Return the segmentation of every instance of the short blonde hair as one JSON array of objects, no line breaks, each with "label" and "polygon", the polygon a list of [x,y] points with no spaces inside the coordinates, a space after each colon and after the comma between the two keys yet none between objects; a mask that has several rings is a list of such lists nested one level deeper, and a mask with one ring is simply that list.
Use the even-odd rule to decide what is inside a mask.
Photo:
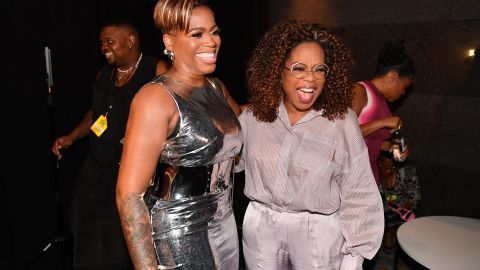
[{"label": "short blonde hair", "polygon": [[156,5],[154,11],[154,20],[157,27],[161,30],[163,34],[173,34],[179,31],[188,31],[190,18],[194,8],[200,6],[207,6],[202,0],[159,0]]}]

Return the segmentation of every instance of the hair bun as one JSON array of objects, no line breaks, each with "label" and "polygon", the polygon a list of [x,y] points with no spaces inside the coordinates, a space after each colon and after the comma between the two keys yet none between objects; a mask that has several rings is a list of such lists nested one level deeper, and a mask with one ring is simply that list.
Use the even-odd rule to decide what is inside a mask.
[{"label": "hair bun", "polygon": [[405,41],[403,40],[398,40],[400,41],[393,42],[389,42],[385,43],[379,53],[378,60],[378,62],[384,66],[391,66],[398,65],[404,62],[407,57],[408,59],[408,57],[405,53]]}]

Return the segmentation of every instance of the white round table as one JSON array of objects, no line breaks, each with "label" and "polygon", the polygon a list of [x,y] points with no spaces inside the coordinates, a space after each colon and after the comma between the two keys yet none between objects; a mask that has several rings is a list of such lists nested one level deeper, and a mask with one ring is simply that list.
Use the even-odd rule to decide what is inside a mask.
[{"label": "white round table", "polygon": [[480,220],[476,219],[450,216],[429,216],[414,219],[401,225],[398,230],[397,234],[398,242],[402,250],[409,256],[422,265],[430,269],[437,270],[480,270]]}]

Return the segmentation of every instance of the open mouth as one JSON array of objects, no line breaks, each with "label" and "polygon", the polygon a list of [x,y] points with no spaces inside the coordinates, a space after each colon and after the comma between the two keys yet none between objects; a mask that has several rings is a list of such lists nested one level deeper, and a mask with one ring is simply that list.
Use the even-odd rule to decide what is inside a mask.
[{"label": "open mouth", "polygon": [[108,52],[104,53],[105,58],[107,58],[108,59],[113,57],[113,53],[111,52]]},{"label": "open mouth", "polygon": [[201,61],[206,63],[208,64],[212,64],[216,63],[216,56],[215,52],[204,52],[200,53],[197,53],[196,55]]},{"label": "open mouth", "polygon": [[297,91],[297,96],[301,103],[310,103],[313,101],[315,90],[315,88],[298,88]]}]

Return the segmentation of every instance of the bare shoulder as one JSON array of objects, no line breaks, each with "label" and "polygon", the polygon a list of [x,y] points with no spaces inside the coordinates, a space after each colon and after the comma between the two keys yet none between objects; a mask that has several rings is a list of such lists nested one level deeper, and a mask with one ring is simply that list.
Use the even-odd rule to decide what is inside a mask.
[{"label": "bare shoulder", "polygon": [[352,108],[354,112],[355,112],[357,116],[360,115],[360,114],[362,110],[366,105],[368,101],[368,98],[367,93],[365,88],[362,84],[358,83],[354,83],[353,88],[354,99],[353,101]]},{"label": "bare shoulder", "polygon": [[163,85],[155,83],[147,83],[141,88],[135,96],[132,102],[132,110],[143,111],[155,113],[162,113],[173,114],[176,109],[176,105],[174,101],[169,92],[165,89]]},{"label": "bare shoulder", "polygon": [[366,97],[366,91],[365,87],[361,84],[359,83],[354,83],[353,86],[353,91],[356,99],[357,98]]},{"label": "bare shoulder", "polygon": [[219,79],[214,77],[210,77],[211,81],[212,80],[219,85],[221,89],[216,89],[222,92],[228,104],[231,108],[237,117],[239,116],[242,110],[241,109],[237,102],[233,99],[224,83]]}]

